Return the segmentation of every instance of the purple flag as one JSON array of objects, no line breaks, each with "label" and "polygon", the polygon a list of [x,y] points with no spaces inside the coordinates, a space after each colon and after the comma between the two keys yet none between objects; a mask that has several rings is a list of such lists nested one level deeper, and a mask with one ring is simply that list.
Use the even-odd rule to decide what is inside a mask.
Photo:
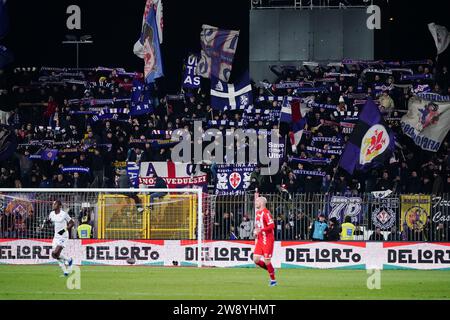
[{"label": "purple flag", "polygon": [[219,79],[224,82],[229,82],[230,77],[231,75],[232,65],[237,47],[239,36],[239,31],[228,30],[224,30],[208,25],[203,25],[201,35],[201,47],[202,45],[201,57],[197,67],[197,74],[202,77],[211,79],[212,76]]},{"label": "purple flag", "polygon": [[43,150],[41,154],[41,160],[48,161],[53,161],[57,159],[58,151],[59,150],[53,149],[45,149],[47,150]]},{"label": "purple flag", "polygon": [[345,170],[350,174],[353,174],[355,170],[365,170],[383,163],[391,156],[395,148],[395,142],[393,133],[385,123],[380,111],[372,100],[368,100],[362,111],[358,122],[342,155],[339,166]]}]

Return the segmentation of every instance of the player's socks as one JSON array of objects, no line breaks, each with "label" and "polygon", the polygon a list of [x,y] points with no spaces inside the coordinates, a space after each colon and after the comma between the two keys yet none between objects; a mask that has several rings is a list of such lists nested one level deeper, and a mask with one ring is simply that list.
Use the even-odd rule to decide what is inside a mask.
[{"label": "player's socks", "polygon": [[265,263],[261,260],[257,263],[258,266],[265,270],[267,270],[267,267]]},{"label": "player's socks", "polygon": [[65,265],[64,261],[62,261],[58,260],[58,264],[65,275],[68,273],[67,269]]},{"label": "player's socks", "polygon": [[62,254],[61,253],[58,260],[62,260],[62,262],[67,263],[69,260],[67,257]]},{"label": "player's socks", "polygon": [[267,269],[271,280],[274,281],[275,281],[275,270],[270,262],[268,265],[267,263]]}]

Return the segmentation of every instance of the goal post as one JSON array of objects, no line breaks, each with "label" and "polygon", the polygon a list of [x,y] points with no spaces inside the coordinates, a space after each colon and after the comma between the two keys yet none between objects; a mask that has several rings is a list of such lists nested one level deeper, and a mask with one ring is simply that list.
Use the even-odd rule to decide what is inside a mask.
[{"label": "goal post", "polygon": [[41,228],[43,223],[52,210],[52,205],[55,200],[60,200],[62,204],[62,210],[67,211],[75,222],[75,227],[71,234],[72,239],[77,237],[76,230],[79,224],[87,221],[93,228],[93,238],[103,240],[187,240],[197,245],[198,255],[198,267],[202,267],[202,246],[204,238],[203,212],[205,196],[202,188],[167,189],[46,189],[0,189],[0,238],[23,239],[49,239],[53,237],[53,231],[51,227]]}]

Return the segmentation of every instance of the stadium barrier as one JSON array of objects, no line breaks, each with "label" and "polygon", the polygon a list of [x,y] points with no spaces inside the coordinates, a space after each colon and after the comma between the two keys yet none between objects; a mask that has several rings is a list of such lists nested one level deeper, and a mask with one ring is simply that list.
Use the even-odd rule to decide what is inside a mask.
[{"label": "stadium barrier", "polygon": [[[372,242],[286,242],[282,241],[275,244],[273,263],[276,268],[321,269],[374,269],[381,270],[404,269],[431,270],[450,270],[450,243]],[[162,240],[158,241],[148,240],[70,240],[66,249],[66,255],[73,257],[76,265],[127,265],[127,258],[133,258],[138,266],[198,266],[197,241]],[[252,257],[253,241],[206,241],[205,245],[202,250],[204,259],[202,265],[206,267],[241,268],[254,267]],[[18,239],[14,240],[0,240],[0,264],[22,264],[29,265],[50,264],[56,262],[51,257],[51,240],[44,240]]]},{"label": "stadium barrier", "polygon": [[[276,223],[275,238],[280,241],[300,241],[311,240],[309,230],[311,224],[321,212],[326,215],[328,219],[335,217],[341,224],[348,215],[356,227],[355,241],[368,241],[372,240],[385,241],[441,242],[450,241],[450,198],[448,194],[439,196],[423,195],[396,195],[392,194],[382,198],[373,194],[353,195],[315,194],[290,194],[286,193],[264,195],[268,201],[267,205]],[[252,220],[254,216],[253,194],[249,193],[237,196],[223,195],[209,195],[208,200],[210,212],[206,214],[203,222],[205,230],[204,238],[211,240],[226,240],[233,239],[248,240],[252,239],[252,234],[247,231],[252,228]],[[245,214],[249,215],[250,221],[242,221]],[[374,234],[377,228],[381,229],[379,235]]]},{"label": "stadium barrier", "polygon": [[[51,211],[52,202],[56,199],[62,200],[63,208],[75,220],[76,225],[71,234],[72,238],[77,238],[76,230],[83,217],[87,217],[89,223],[93,228],[93,239],[122,240],[197,240],[200,235],[203,240],[252,240],[254,213],[254,194],[248,193],[237,195],[221,195],[203,194],[203,201],[198,201],[195,193],[168,193],[161,196],[154,192],[143,193],[136,190],[127,195],[122,192],[95,192],[91,190],[83,192],[44,192],[24,193],[19,191],[7,192],[0,191],[0,238],[13,239],[48,239],[53,237],[53,230],[51,226],[41,230],[40,226]],[[309,227],[319,214],[323,213],[329,218],[334,217],[341,222],[349,215],[356,227],[354,241],[379,241],[442,242],[450,241],[450,195],[390,195],[384,198],[378,198],[371,194],[349,196],[322,194],[297,194],[280,193],[266,195],[268,206],[276,222],[275,238],[279,241],[310,241]],[[198,223],[202,224],[202,232],[198,233]],[[379,234],[373,235],[378,227]],[[202,212],[200,219],[197,212]],[[203,210],[198,209],[201,204]]]}]

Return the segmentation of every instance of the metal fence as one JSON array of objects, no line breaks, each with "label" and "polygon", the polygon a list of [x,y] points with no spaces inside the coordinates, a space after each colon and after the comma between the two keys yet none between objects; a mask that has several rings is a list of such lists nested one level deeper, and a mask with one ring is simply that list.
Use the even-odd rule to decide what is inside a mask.
[{"label": "metal fence", "polygon": [[[276,224],[275,231],[276,240],[295,241],[311,240],[311,225],[322,212],[329,220],[334,217],[340,224],[348,215],[356,228],[354,241],[406,241],[445,242],[449,241],[450,217],[450,196],[410,195],[392,195],[381,200],[370,194],[348,196],[321,194],[297,194],[279,193],[264,195],[268,201],[268,208],[271,212]],[[98,193],[91,192],[81,193],[37,193],[24,198],[18,194],[0,194],[0,238],[25,239],[29,238],[40,239],[53,237],[52,225],[42,230],[40,226],[51,210],[52,202],[56,199],[62,200],[64,210],[68,212],[77,223],[70,237],[76,238],[76,227],[81,223],[82,217],[86,216],[93,229],[93,237],[107,239],[162,239],[196,240],[197,231],[197,220],[195,202],[190,198],[183,199],[153,200],[151,206],[145,206],[142,212],[137,209],[136,197],[115,196],[121,203],[107,203],[102,206],[102,200]],[[254,194],[247,193],[240,195],[222,195],[205,194],[203,200],[203,240],[252,240],[254,225]],[[150,200],[141,202],[145,205]],[[111,215],[105,214],[112,210]]]},{"label": "metal fence", "polygon": [[[275,240],[296,241],[311,240],[311,226],[322,212],[327,218],[327,223],[334,216],[339,224],[333,227],[339,228],[346,216],[350,217],[355,227],[355,235],[354,240],[363,241],[407,241],[444,242],[449,241],[450,215],[450,195],[435,196],[425,195],[397,195],[382,199],[377,198],[371,194],[346,196],[322,194],[299,194],[291,195],[286,193],[264,195],[268,201],[268,207],[275,221]],[[220,196],[210,195],[208,201],[211,212],[205,215],[205,229],[204,238],[214,240],[237,239],[248,240],[253,239],[254,215],[254,194],[249,194],[237,196]]]}]

